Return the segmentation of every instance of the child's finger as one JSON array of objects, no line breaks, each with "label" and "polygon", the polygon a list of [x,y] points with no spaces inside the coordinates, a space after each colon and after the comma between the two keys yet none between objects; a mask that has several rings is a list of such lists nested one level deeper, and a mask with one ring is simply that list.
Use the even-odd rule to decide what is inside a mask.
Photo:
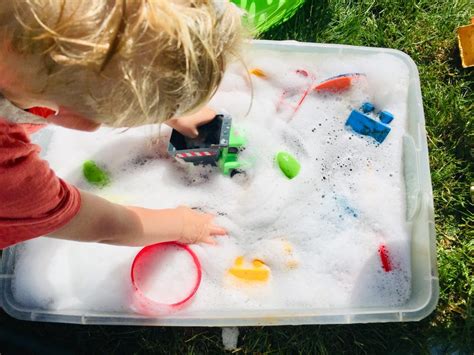
[{"label": "child's finger", "polygon": [[218,243],[213,239],[215,238],[210,237],[206,237],[206,238],[202,240],[202,242],[210,245],[215,245]]},{"label": "child's finger", "polygon": [[209,231],[211,235],[216,235],[220,236],[227,235],[227,233],[226,229],[223,228],[216,225],[210,225]]}]

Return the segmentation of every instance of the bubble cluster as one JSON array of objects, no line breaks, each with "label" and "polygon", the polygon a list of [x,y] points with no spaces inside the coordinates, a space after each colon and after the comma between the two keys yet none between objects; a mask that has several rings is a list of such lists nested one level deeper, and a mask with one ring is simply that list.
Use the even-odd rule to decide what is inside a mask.
[{"label": "bubble cluster", "polygon": [[[305,53],[283,53],[255,50],[246,59],[249,68],[257,67],[266,73],[265,77],[248,76],[241,64],[234,64],[229,69],[210,106],[227,111],[247,137],[248,145],[238,156],[251,165],[247,172],[231,178],[221,175],[217,167],[187,165],[165,155],[169,130],[151,126],[122,131],[103,128],[94,133],[73,132],[59,127],[50,128],[52,139],[45,157],[58,175],[79,187],[109,198],[113,196],[125,204],[154,208],[170,208],[183,204],[216,214],[216,222],[229,230],[229,237],[218,238],[218,246],[192,245],[203,266],[203,280],[198,293],[185,312],[199,312],[211,316],[227,310],[245,310],[341,308],[401,305],[410,296],[410,239],[405,217],[405,190],[402,173],[402,141],[407,119],[408,70],[402,62],[390,55],[343,56],[338,57]],[[113,312],[129,312],[129,267],[138,249],[71,242],[40,238],[23,244],[15,269],[15,297],[24,304],[50,309]],[[358,109],[366,100],[393,113],[392,131],[382,145],[346,129],[345,122],[352,109]],[[295,92],[307,83],[307,78],[297,74],[296,69],[313,73],[316,83],[342,73],[359,72],[367,75],[355,82],[350,90],[336,94],[309,93],[295,113],[293,107],[300,98],[297,94],[288,97],[285,109],[277,110],[278,102],[284,90]],[[227,272],[238,256],[263,261],[271,270],[270,281],[258,283],[242,283]],[[85,159],[106,165],[113,183],[102,189],[97,189],[83,181],[80,166]],[[290,180],[282,174],[275,161],[275,154],[282,150],[294,156],[302,166],[299,175]],[[388,248],[395,267],[389,272],[383,272],[377,250],[382,243]],[[177,263],[173,275],[186,274],[187,268]]]}]

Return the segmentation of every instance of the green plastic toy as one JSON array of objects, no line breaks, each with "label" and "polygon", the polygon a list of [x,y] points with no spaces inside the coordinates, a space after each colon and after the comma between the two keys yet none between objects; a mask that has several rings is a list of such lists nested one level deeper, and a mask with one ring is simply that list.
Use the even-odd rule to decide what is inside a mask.
[{"label": "green plastic toy", "polygon": [[243,132],[232,126],[232,119],[230,115],[226,114],[218,114],[212,121],[199,127],[199,135],[195,138],[189,138],[184,136],[176,130],[172,131],[168,148],[168,153],[175,158],[197,165],[211,165],[218,166],[222,173],[231,177],[238,173],[242,172],[249,167],[249,163],[245,161],[239,160],[239,154],[245,147],[246,143],[246,139]]},{"label": "green plastic toy", "polygon": [[244,21],[253,29],[258,33],[264,32],[270,28],[283,22],[290,18],[304,2],[304,0],[230,0],[241,8],[246,11],[246,15],[244,15]]},{"label": "green plastic toy", "polygon": [[229,143],[228,147],[222,149],[220,158],[218,161],[218,165],[223,174],[232,176],[236,173],[241,169],[245,169],[248,165],[244,162],[240,161],[238,156],[241,149],[245,147],[246,141],[245,137],[233,127],[232,127],[230,131]]},{"label": "green plastic toy", "polygon": [[85,178],[89,183],[93,185],[101,188],[106,186],[110,183],[110,179],[108,174],[104,170],[97,166],[95,162],[91,160],[83,162],[83,174]]},{"label": "green plastic toy", "polygon": [[298,161],[293,156],[286,152],[279,152],[276,156],[277,164],[278,162],[279,167],[284,174],[284,175],[290,179],[292,179],[298,175],[301,167]]}]

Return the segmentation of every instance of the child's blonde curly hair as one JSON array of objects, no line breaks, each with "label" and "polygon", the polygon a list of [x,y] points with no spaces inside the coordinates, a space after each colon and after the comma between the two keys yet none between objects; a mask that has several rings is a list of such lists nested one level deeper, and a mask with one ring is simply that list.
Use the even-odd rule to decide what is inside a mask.
[{"label": "child's blonde curly hair", "polygon": [[149,123],[158,123],[194,110],[205,104],[216,90],[230,57],[237,54],[241,37],[240,15],[237,9],[224,1],[198,0],[15,0],[11,16],[6,11],[0,12],[1,27],[4,37],[9,38],[9,50],[34,59],[38,67],[32,74],[25,88],[34,99],[52,102],[72,108],[92,120],[114,126],[134,126]]}]

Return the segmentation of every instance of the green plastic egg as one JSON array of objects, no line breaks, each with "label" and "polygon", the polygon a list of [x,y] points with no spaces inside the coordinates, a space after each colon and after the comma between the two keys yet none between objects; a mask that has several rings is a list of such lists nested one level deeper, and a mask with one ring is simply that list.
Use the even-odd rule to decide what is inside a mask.
[{"label": "green plastic egg", "polygon": [[293,156],[286,152],[281,152],[277,153],[276,158],[278,165],[280,169],[284,174],[286,176],[290,179],[292,179],[298,175],[301,168],[300,163]]},{"label": "green plastic egg", "polygon": [[253,29],[258,33],[262,33],[270,28],[283,22],[290,18],[304,2],[304,0],[230,0],[245,11],[244,20]]},{"label": "green plastic egg", "polygon": [[89,160],[83,163],[83,174],[86,180],[91,184],[98,187],[104,187],[110,183],[110,179],[108,174],[102,169],[92,160]]}]

